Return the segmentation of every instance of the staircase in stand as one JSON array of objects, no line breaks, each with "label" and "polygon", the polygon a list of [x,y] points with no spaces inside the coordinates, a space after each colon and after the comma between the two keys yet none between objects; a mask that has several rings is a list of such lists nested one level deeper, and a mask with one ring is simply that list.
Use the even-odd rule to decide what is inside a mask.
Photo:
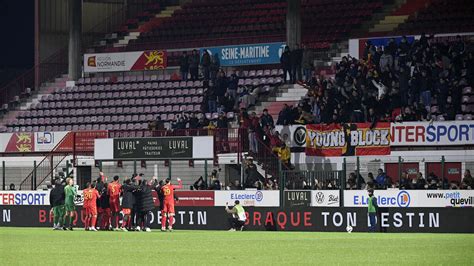
[{"label": "staircase in stand", "polygon": [[131,30],[122,37],[117,39],[113,43],[113,47],[123,47],[129,44],[130,40],[134,40],[138,39],[142,32],[146,32],[150,30],[154,27],[160,24],[163,20],[172,16],[176,10],[181,9],[181,6],[168,6],[149,20],[141,24],[136,28]]},{"label": "staircase in stand", "polygon": [[290,105],[294,105],[296,104],[307,95],[308,90],[304,87],[298,84],[293,84],[289,85],[285,84],[279,87],[278,87],[275,93],[267,98],[259,102],[253,107],[249,109],[249,112],[256,112],[258,115],[262,114],[264,109],[268,109],[270,116],[271,114],[276,123],[279,113],[285,104]]},{"label": "staircase in stand", "polygon": [[2,119],[0,119],[0,127],[5,126],[9,123],[13,121],[19,114],[28,110],[29,110],[32,104],[36,104],[40,102],[43,96],[46,96],[56,91],[57,89],[65,87],[68,80],[68,75],[64,74],[59,77],[54,79],[54,81],[50,82],[46,82],[41,85],[37,90],[33,91],[30,97],[26,99],[22,102],[20,104],[17,108],[10,109]]}]

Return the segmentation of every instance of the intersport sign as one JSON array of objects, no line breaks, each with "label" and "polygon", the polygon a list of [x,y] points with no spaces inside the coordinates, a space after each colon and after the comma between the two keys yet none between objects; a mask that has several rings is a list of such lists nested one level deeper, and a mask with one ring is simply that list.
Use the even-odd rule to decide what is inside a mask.
[{"label": "intersport sign", "polygon": [[[375,190],[374,195],[377,199],[378,207],[474,207],[474,190]],[[367,191],[363,190],[344,190],[344,207],[367,207],[368,201],[369,200]]]},{"label": "intersport sign", "polygon": [[431,123],[427,122],[415,122],[391,123],[391,146],[444,146],[467,145],[474,145],[474,121],[451,121],[449,122],[435,122]]}]

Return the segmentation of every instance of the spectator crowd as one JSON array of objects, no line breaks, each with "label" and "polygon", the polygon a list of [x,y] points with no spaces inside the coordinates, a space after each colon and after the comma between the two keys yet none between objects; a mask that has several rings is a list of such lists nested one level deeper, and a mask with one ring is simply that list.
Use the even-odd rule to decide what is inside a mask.
[{"label": "spectator crowd", "polygon": [[[361,60],[349,56],[345,57],[335,66],[335,78],[329,78],[318,75],[311,75],[310,79],[304,80],[309,90],[308,97],[303,100],[296,106],[284,106],[279,114],[277,124],[283,125],[294,124],[364,122],[374,123],[378,121],[429,121],[435,118],[436,114],[442,115],[445,120],[454,120],[456,115],[464,113],[461,107],[462,95],[462,90],[466,87],[474,85],[474,67],[473,44],[458,36],[451,42],[422,34],[419,40],[410,41],[404,35],[398,42],[392,38],[385,47],[372,45],[368,40]],[[285,78],[288,74],[292,82],[303,81],[298,72],[290,71],[292,67],[291,60],[292,56],[308,54],[305,50],[292,53],[288,48],[281,58],[282,67],[285,71]],[[302,56],[301,62],[309,61]],[[431,106],[439,106],[434,111]]]}]

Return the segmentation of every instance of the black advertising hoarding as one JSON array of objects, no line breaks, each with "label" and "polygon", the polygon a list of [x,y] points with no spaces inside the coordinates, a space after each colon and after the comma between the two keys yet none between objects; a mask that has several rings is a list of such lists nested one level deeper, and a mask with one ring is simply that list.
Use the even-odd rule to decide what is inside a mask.
[{"label": "black advertising hoarding", "polygon": [[188,159],[193,157],[193,137],[165,137],[163,138],[122,138],[113,140],[113,155],[114,159]]},{"label": "black advertising hoarding", "polygon": [[295,190],[291,190],[289,191],[284,191],[284,199],[285,207],[295,207],[300,206],[302,207],[307,206],[305,207],[311,206],[311,191],[309,190],[300,190],[302,191]]},{"label": "black advertising hoarding", "polygon": [[[367,210],[363,208],[326,208],[296,207],[292,208],[248,207],[246,209],[248,218],[245,229],[255,231],[309,231],[332,232],[345,232],[347,225],[351,225],[355,232],[367,232],[368,228]],[[387,232],[445,233],[474,233],[474,227],[470,218],[474,216],[474,208],[388,208],[387,212],[382,213],[379,218],[378,226],[382,225]],[[178,229],[217,230],[229,230],[228,221],[229,216],[222,207],[176,207],[176,221],[174,227]],[[52,219],[49,206],[0,206],[0,226],[46,227],[52,225]],[[160,222],[161,214],[158,208],[150,213],[151,228],[156,229],[161,228]],[[82,208],[78,206],[77,210],[80,218],[75,221],[76,227],[82,227],[85,216]]]}]

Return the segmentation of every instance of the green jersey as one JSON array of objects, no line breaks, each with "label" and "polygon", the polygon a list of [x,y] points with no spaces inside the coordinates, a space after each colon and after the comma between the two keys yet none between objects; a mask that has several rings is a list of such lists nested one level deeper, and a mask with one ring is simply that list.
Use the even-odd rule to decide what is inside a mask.
[{"label": "green jersey", "polygon": [[368,212],[371,213],[376,213],[377,204],[376,202],[376,198],[374,196],[370,196],[372,197],[369,197],[368,204]]},{"label": "green jersey", "polygon": [[73,186],[68,185],[64,187],[65,197],[65,205],[74,205],[74,200],[77,194],[77,191],[75,187]]}]

